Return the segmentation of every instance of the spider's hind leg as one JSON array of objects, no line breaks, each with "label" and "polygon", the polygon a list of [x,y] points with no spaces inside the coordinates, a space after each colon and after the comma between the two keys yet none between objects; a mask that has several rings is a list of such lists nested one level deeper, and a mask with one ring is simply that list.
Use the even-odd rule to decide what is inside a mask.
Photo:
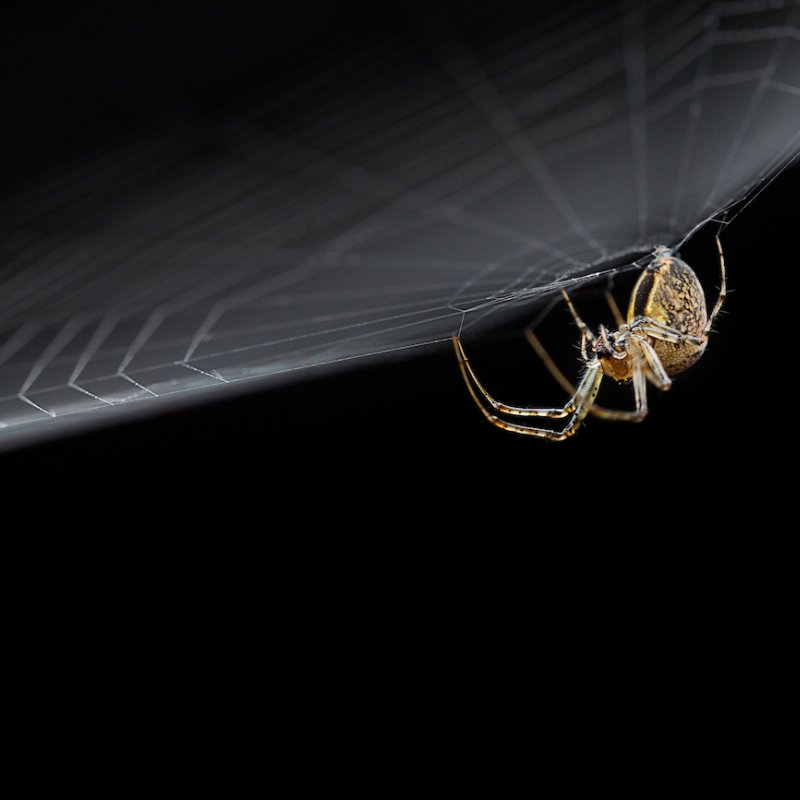
[{"label": "spider's hind leg", "polygon": [[612,315],[618,328],[625,324],[625,320],[615,299],[613,294],[610,290],[606,290],[604,294],[607,303],[612,313]]},{"label": "spider's hind leg", "polygon": [[727,294],[726,266],[722,246],[718,234],[715,238],[720,261],[720,272],[721,278],[720,291],[714,307],[708,319],[704,332],[705,337],[711,332],[714,321],[724,304]]}]

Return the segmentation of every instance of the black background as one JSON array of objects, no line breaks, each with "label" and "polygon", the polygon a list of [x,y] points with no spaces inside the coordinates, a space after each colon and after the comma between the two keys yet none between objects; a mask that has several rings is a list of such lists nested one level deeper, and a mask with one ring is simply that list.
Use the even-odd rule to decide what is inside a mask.
[{"label": "black background", "polygon": [[[625,519],[632,498],[652,506],[660,519],[679,519],[688,500],[707,510],[752,496],[754,484],[771,476],[793,426],[794,409],[781,380],[790,373],[796,347],[782,332],[794,313],[797,211],[800,174],[796,168],[781,175],[723,233],[732,293],[704,358],[664,395],[651,390],[651,415],[640,426],[590,420],[574,439],[558,445],[503,433],[485,423],[465,391],[451,350],[444,346],[439,354],[380,364],[88,432],[2,454],[0,467],[6,487],[95,488],[106,493],[141,486],[240,496],[243,503],[254,502],[253,486],[271,498],[275,490],[298,487],[311,494],[335,485],[342,493],[343,514],[367,488],[401,506],[416,506],[422,497],[442,497],[445,508],[498,508],[506,515],[549,501],[551,492],[575,501],[568,514]],[[210,92],[205,89],[203,65],[175,75],[171,87],[153,82],[151,53],[135,60],[137,32],[156,24],[156,11],[136,18],[127,52],[69,59],[60,73],[43,54],[50,47],[80,54],[111,21],[77,13],[39,24],[28,8],[14,30],[14,68],[6,102],[9,113],[31,117],[24,134],[5,143],[7,174],[12,181],[58,164],[59,158],[91,148],[119,130],[180,106],[182,113],[211,103],[215,108],[249,76],[250,81],[301,62],[304,47],[331,47],[332,57],[352,36],[379,35],[388,23],[357,4],[340,4],[307,28],[293,26],[279,50],[253,70],[248,64]],[[510,403],[542,405],[558,403],[562,395],[524,343],[521,323],[487,340],[466,342],[481,376],[496,396]],[[567,373],[577,372],[575,328],[559,306],[539,329]],[[698,272],[712,301],[719,280],[712,228],[700,232],[681,253]],[[592,324],[610,320],[599,299],[599,287],[576,294],[576,302]],[[627,278],[614,287],[623,307],[632,282]],[[116,100],[109,99],[117,81],[126,89]],[[164,39],[181,37],[165,23]],[[629,394],[613,397],[612,402],[630,402]]]}]

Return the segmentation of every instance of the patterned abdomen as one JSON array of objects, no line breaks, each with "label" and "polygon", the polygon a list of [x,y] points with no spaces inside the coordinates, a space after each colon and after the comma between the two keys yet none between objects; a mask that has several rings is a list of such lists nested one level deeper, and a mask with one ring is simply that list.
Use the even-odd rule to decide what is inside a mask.
[{"label": "patterned abdomen", "polygon": [[[641,275],[633,291],[628,311],[628,323],[632,324],[637,317],[649,317],[681,332],[699,337],[703,336],[707,315],[704,292],[695,273],[685,262],[671,255],[664,255],[654,259]],[[695,363],[703,353],[706,344],[676,343],[651,338],[651,343],[669,376],[680,373]]]}]

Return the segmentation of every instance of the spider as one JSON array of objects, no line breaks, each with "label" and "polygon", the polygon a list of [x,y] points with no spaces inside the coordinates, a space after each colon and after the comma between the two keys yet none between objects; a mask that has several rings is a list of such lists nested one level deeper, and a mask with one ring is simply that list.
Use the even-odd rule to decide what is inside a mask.
[{"label": "spider", "polygon": [[[626,323],[610,291],[605,293],[618,330],[612,332],[601,324],[597,336],[590,330],[578,314],[567,292],[561,291],[581,335],[580,347],[585,369],[576,389],[555,364],[531,330],[526,330],[526,337],[555,379],[572,396],[562,408],[542,408],[511,406],[496,401],[481,384],[466,355],[459,336],[453,336],[453,342],[461,372],[471,396],[489,422],[503,430],[553,441],[563,441],[574,435],[588,414],[605,419],[641,422],[648,413],[646,390],[648,381],[661,391],[669,390],[672,377],[693,365],[703,355],[714,321],[726,299],[726,269],[722,247],[718,235],[716,241],[720,264],[721,284],[719,294],[710,316],[707,312],[703,289],[694,271],[665,246],[655,247],[651,262],[640,276],[631,294]],[[595,401],[604,375],[620,383],[633,382],[635,410],[610,410],[596,405]],[[497,413],[514,417],[568,419],[560,430],[543,428],[512,422],[501,417]],[[480,396],[486,399],[493,411],[485,406]],[[591,357],[586,343],[591,346]]]}]

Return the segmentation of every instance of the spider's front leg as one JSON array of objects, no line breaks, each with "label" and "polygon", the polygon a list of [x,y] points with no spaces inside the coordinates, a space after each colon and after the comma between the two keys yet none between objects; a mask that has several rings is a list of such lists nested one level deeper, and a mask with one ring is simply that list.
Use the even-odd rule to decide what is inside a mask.
[{"label": "spider's front leg", "polygon": [[508,405],[495,400],[484,387],[471,365],[459,337],[454,336],[453,341],[458,362],[465,381],[479,406],[483,407],[472,391],[473,387],[487,400],[492,408],[498,412],[515,416],[540,417],[558,419],[566,417],[574,412],[577,404],[577,391],[574,391],[573,395],[562,408],[536,408]]},{"label": "spider's front leg", "polygon": [[[575,393],[563,407],[558,409],[519,407],[498,403],[481,385],[467,358],[459,337],[454,336],[453,341],[461,372],[471,397],[485,418],[493,425],[507,431],[557,441],[561,441],[574,435],[591,409],[602,381],[603,373],[599,363],[596,359],[588,364],[583,377]],[[510,422],[492,413],[482,402],[478,393],[483,396],[496,411],[512,415],[529,417],[570,418],[562,430],[552,430]]]}]

